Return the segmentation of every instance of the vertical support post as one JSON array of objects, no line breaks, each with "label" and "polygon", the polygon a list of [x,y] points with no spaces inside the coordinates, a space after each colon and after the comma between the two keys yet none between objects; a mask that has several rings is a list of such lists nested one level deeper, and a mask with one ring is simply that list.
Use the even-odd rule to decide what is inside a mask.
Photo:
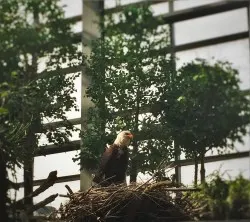
[{"label": "vertical support post", "polygon": [[[32,154],[37,146],[36,136],[34,132],[37,132],[37,127],[41,125],[40,119],[37,115],[33,121],[32,119],[31,127],[28,133],[26,144],[26,149],[28,150],[29,156],[27,156],[27,158],[24,162],[24,197],[26,197],[24,201],[25,207],[29,206],[29,207],[33,205],[33,197],[27,197],[34,191],[33,190],[33,186],[34,164],[34,158]],[[32,56],[32,63],[31,67],[26,67],[28,68],[27,77],[27,82],[32,81],[37,73],[38,64],[38,60],[37,53],[33,53]],[[39,12],[38,5],[35,4],[33,7],[33,18],[34,20],[33,25],[35,28],[39,27]],[[24,115],[24,122],[29,121],[30,117]],[[33,212],[28,215],[30,216],[33,215]],[[25,112],[25,110],[22,111]]]},{"label": "vertical support post", "polygon": [[[86,47],[83,43],[84,42],[83,38],[84,33],[89,33],[91,37],[92,36],[96,37],[100,36],[100,32],[98,24],[95,22],[99,21],[100,14],[100,7],[103,11],[102,6],[100,3],[104,2],[100,0],[95,1],[91,0],[82,0],[82,46],[85,55],[90,55],[91,50],[90,46]],[[88,110],[93,104],[87,96],[86,94],[86,90],[89,85],[91,80],[85,75],[84,70],[84,66],[82,70],[81,81],[81,130],[87,129]],[[83,191],[87,190],[91,185],[92,183],[92,173],[89,169],[83,168],[80,173],[80,190]],[[89,39],[90,41],[93,39]]]},{"label": "vertical support post", "polygon": [[[176,71],[175,54],[174,50],[175,42],[175,34],[174,25],[171,21],[171,23],[169,23],[170,35],[171,52],[171,56],[173,60],[173,68],[174,74]],[[178,166],[176,167],[175,168],[175,177],[178,183],[181,183],[181,168],[182,167]],[[177,145],[174,141],[175,157],[175,161],[176,161],[180,160],[180,154],[178,144]],[[170,13],[174,12],[174,0],[169,0],[169,13]]]},{"label": "vertical support post", "polygon": [[[33,170],[34,160],[29,160],[31,161],[25,161],[24,166],[24,197],[29,196],[29,194],[33,192]],[[33,205],[33,198],[31,197],[24,199],[24,204],[29,207]]]},{"label": "vertical support post", "polygon": [[[248,26],[249,38],[248,36],[249,40],[249,63],[250,61],[250,2],[249,0],[248,9],[247,7],[248,11],[247,9],[248,17],[247,15],[248,19]],[[249,169],[250,167],[250,148],[249,150]],[[250,173],[249,175],[249,180],[250,178]],[[250,134],[249,132],[249,136],[250,138]],[[250,203],[250,200],[249,201]]]}]

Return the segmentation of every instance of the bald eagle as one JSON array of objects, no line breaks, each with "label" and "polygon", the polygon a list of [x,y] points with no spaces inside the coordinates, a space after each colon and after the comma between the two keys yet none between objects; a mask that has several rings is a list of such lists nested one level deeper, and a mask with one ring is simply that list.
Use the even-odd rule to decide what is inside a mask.
[{"label": "bald eagle", "polygon": [[125,182],[126,176],[126,172],[128,165],[128,147],[133,137],[133,136],[130,131],[123,131],[118,134],[116,139],[115,139],[114,143],[107,147],[102,155],[99,168],[94,178],[93,177],[93,182],[97,183],[103,186],[108,186],[112,184],[120,184]]}]

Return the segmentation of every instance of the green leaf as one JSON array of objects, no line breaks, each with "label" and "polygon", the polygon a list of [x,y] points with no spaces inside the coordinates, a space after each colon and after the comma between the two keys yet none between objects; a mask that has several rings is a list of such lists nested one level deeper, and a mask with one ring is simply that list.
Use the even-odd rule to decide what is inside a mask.
[{"label": "green leaf", "polygon": [[181,97],[177,98],[177,101],[181,102],[181,101],[185,100],[185,97],[183,96],[179,96]]},{"label": "green leaf", "polygon": [[0,115],[4,115],[8,114],[8,109],[1,107],[0,108]]}]

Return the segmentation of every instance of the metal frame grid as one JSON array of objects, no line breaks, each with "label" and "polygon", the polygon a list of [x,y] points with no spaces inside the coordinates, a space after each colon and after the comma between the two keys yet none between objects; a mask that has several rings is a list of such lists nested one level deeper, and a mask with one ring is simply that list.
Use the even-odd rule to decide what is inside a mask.
[{"label": "metal frame grid", "polygon": [[[246,39],[249,39],[250,33],[250,18],[249,14],[250,4],[250,0],[239,0],[231,1],[225,0],[219,2],[177,11],[171,11],[163,16],[166,23],[172,25],[177,22],[209,15],[213,15],[218,13],[225,12],[237,9],[246,8],[248,9],[248,31],[222,36],[175,46],[173,41],[170,50],[174,53],[206,46]],[[69,144],[65,144],[60,146],[52,145],[43,146],[41,150],[36,156],[43,156],[72,151],[80,149],[80,140],[72,141],[72,142]],[[207,156],[205,159],[205,163],[212,162],[250,157],[250,152],[247,151],[223,155]],[[94,11],[103,12],[103,10],[106,12],[113,13],[121,11],[125,6],[121,6],[104,10],[103,1],[101,0],[94,0],[92,6]],[[75,35],[75,42],[89,44],[91,40],[96,38],[96,36],[84,29],[82,32]],[[75,175],[71,175],[59,177],[56,183],[68,182],[80,180],[80,173]],[[82,76],[84,77],[83,67],[71,67],[62,69],[61,72],[65,74],[82,71]],[[82,21],[83,24],[91,18],[84,14],[76,16],[67,19],[77,22]],[[180,167],[183,166],[193,165],[193,161],[189,159],[178,160],[174,162]],[[52,123],[45,124],[45,127],[60,127],[63,122],[54,122]],[[76,125],[82,123],[82,118],[69,119],[72,124]],[[45,179],[33,180],[33,186],[37,186],[43,183]],[[149,2],[154,3],[168,2],[167,0],[157,0]],[[57,73],[53,72],[40,73],[42,75],[52,75]],[[140,2],[129,4],[137,6],[143,4],[143,0]],[[81,108],[86,110],[87,108],[83,101]],[[24,187],[24,183],[18,183],[19,187]],[[90,0],[82,0],[84,5]],[[244,91],[248,94],[250,93],[250,89]],[[172,35],[174,35],[174,31],[172,27]],[[145,135],[139,135],[143,138]],[[84,90],[84,86],[82,86],[82,90]],[[148,109],[145,106],[145,111]],[[169,1],[171,5],[172,0]],[[115,112],[114,115],[118,115]],[[82,116],[83,118],[83,111]]]}]

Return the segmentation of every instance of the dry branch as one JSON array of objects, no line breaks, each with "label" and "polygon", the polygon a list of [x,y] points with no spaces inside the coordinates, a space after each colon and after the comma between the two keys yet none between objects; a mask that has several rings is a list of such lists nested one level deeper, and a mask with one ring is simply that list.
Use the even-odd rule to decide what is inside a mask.
[{"label": "dry branch", "polygon": [[73,192],[71,188],[67,185],[65,185],[65,186],[68,191],[70,195],[74,193]]},{"label": "dry branch", "polygon": [[15,183],[10,180],[8,180],[9,186],[9,188],[12,188],[16,190],[19,190],[20,186],[18,183]]},{"label": "dry branch", "polygon": [[22,199],[18,200],[15,204],[16,209],[24,209],[25,207],[24,205],[25,199],[32,197],[38,196],[38,195],[46,190],[50,187],[53,186],[57,179],[57,171],[53,171],[51,172],[50,172],[46,180],[47,181],[43,181],[45,182],[33,192],[29,195],[25,197]]},{"label": "dry branch", "polygon": [[32,197],[38,196],[38,195],[46,190],[50,187],[54,185],[54,184],[58,178],[57,177],[57,171],[54,171],[50,172],[45,182],[39,187],[31,194],[29,195]]},{"label": "dry branch", "polygon": [[191,191],[201,191],[201,189],[197,188],[167,188],[164,190],[168,191],[177,192],[182,191],[186,192]]},{"label": "dry branch", "polygon": [[66,195],[64,194],[59,194],[59,197],[71,198],[70,197],[67,193]]},{"label": "dry branch", "polygon": [[41,208],[54,201],[55,199],[58,195],[59,194],[56,194],[52,195],[42,201],[31,207],[27,209],[27,214],[31,213]]}]

